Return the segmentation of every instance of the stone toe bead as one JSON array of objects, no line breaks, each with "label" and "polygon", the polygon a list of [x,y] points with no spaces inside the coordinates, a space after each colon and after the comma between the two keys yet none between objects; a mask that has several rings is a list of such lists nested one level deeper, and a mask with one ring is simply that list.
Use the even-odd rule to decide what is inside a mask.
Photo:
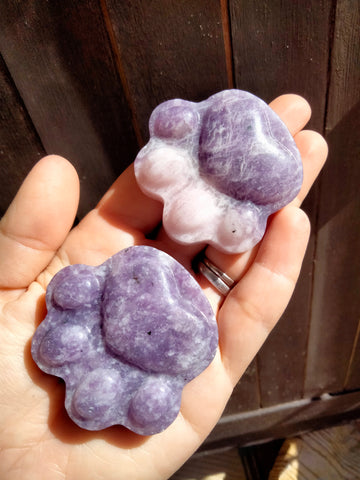
[{"label": "stone toe bead", "polygon": [[143,177],[150,191],[156,191],[158,198],[162,199],[163,191],[167,192],[171,188],[177,188],[181,180],[185,185],[188,180],[187,170],[186,166],[190,161],[186,153],[167,146],[162,146],[157,149],[144,153],[142,160],[144,164],[144,168],[139,173],[139,178]]},{"label": "stone toe bead", "polygon": [[196,128],[199,122],[199,116],[197,110],[191,107],[191,103],[180,100],[173,100],[168,102],[166,108],[163,108],[161,104],[157,109],[154,110],[150,127],[153,134],[159,138],[180,140],[191,134]]},{"label": "stone toe bead", "polygon": [[213,200],[211,193],[205,190],[196,190],[196,186],[192,186],[184,189],[176,194],[174,200],[170,203],[166,204],[163,216],[164,227],[177,236],[177,240],[181,243],[195,243],[198,237],[205,237],[211,234],[218,213],[218,209],[216,204]]},{"label": "stone toe bead", "polygon": [[76,271],[70,267],[66,267],[61,271],[59,272],[59,276],[53,286],[52,293],[54,302],[59,306],[65,309],[74,309],[82,305],[90,305],[98,300],[101,288],[98,277],[94,273],[92,268],[82,264]]},{"label": "stone toe bead", "polygon": [[85,328],[80,325],[65,324],[63,325],[49,330],[42,339],[40,346],[39,353],[43,361],[44,361],[50,365],[57,366],[76,361],[86,354],[89,348],[89,333],[86,328]]},{"label": "stone toe bead", "polygon": [[130,406],[129,415],[133,422],[145,429],[147,435],[154,433],[157,423],[160,422],[168,424],[175,420],[178,413],[178,405],[180,401],[181,393],[179,386],[173,386],[167,381],[156,379],[148,379],[139,389],[133,399]]},{"label": "stone toe bead", "polygon": [[109,416],[109,412],[116,407],[118,399],[121,395],[122,386],[121,377],[116,370],[103,368],[97,368],[86,375],[81,379],[73,396],[72,405],[76,415],[83,419],[92,421]]}]

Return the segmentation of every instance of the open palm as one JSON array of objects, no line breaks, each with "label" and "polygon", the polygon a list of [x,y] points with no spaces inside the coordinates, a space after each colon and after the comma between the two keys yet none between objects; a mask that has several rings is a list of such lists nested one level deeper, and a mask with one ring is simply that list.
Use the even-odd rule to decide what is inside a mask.
[{"label": "open palm", "polygon": [[228,255],[208,246],[206,254],[214,263],[236,280],[236,284],[225,300],[201,277],[196,277],[216,312],[219,330],[219,349],[211,365],[184,388],[180,413],[174,423],[162,433],[149,437],[139,436],[118,425],[99,432],[88,432],[77,427],[68,417],[64,409],[64,386],[61,381],[40,371],[31,358],[30,349],[32,335],[46,313],[44,297],[47,284],[57,271],[68,264],[81,263],[96,265],[123,248],[136,244],[149,244],[167,252],[189,269],[195,256],[206,245],[182,246],[170,240],[161,227],[162,204],[142,195],[136,183],[132,165],[122,174],[96,207],[70,232],[78,204],[79,188],[78,176],[70,163],[60,157],[52,156],[42,159],[32,170],[0,223],[0,383],[0,479],[5,480],[25,479],[30,480],[147,479],[167,479],[196,450],[217,422],[235,385],[281,315],[290,298],[299,274],[309,235],[309,221],[299,207],[326,159],[327,147],[322,137],[314,132],[302,130],[310,116],[310,108],[303,98],[293,95],[285,95],[274,100],[271,106],[282,118],[293,135],[301,153],[304,167],[304,183],[298,198],[270,218],[264,239],[253,250],[239,255]]}]

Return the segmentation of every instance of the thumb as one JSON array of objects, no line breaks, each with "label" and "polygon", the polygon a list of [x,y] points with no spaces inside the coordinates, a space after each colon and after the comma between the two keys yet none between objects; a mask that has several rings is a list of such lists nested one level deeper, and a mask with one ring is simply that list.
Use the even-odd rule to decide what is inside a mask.
[{"label": "thumb", "polygon": [[77,211],[79,195],[79,181],[75,170],[71,164],[62,157],[51,155],[40,160],[29,173],[10,206],[0,222],[0,288],[26,288],[48,264],[56,251],[64,241],[73,223]]}]

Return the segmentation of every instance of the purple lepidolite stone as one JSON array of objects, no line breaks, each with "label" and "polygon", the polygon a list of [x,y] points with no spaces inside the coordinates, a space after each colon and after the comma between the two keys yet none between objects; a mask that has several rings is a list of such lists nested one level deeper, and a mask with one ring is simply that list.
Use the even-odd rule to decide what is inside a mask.
[{"label": "purple lepidolite stone", "polygon": [[139,153],[135,161],[135,172],[139,185],[145,193],[164,202],[163,221],[167,234],[180,243],[207,242],[228,253],[244,252],[254,246],[263,236],[268,216],[289,203],[299,192],[302,182],[302,165],[299,152],[287,127],[266,103],[252,94],[239,90],[226,90],[212,96],[203,102],[195,103],[179,99],[171,100],[159,105],[150,116],[150,141]]},{"label": "purple lepidolite stone", "polygon": [[65,407],[69,415],[80,427],[90,430],[99,430],[115,424],[121,424],[139,434],[148,435],[160,432],[173,422],[179,412],[182,390],[185,384],[201,373],[209,365],[215,354],[218,341],[217,325],[212,309],[198,284],[184,267],[167,254],[154,248],[145,246],[134,246],[120,252],[99,266],[73,265],[62,269],[51,281],[46,292],[47,316],[35,332],[32,343],[32,355],[36,363],[43,371],[63,378],[66,385]]}]

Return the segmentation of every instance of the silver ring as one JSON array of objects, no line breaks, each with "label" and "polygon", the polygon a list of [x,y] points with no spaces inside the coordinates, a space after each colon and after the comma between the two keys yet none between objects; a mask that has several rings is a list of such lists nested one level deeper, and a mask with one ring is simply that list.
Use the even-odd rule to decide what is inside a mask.
[{"label": "silver ring", "polygon": [[207,257],[203,256],[198,264],[198,269],[201,274],[218,290],[221,295],[227,295],[235,283],[234,280],[212,263]]}]

